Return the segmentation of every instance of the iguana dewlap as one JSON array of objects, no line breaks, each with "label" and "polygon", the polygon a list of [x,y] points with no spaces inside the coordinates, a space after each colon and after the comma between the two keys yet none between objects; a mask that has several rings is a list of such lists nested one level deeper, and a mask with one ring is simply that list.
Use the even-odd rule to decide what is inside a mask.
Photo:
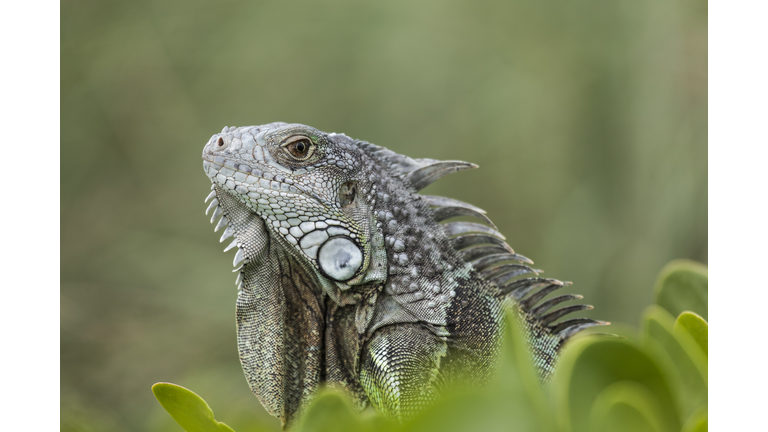
[{"label": "iguana dewlap", "polygon": [[[550,374],[563,341],[580,330],[603,322],[582,318],[555,322],[566,314],[591,307],[579,304],[548,312],[556,304],[581,297],[571,293],[540,302],[564,283],[539,277],[530,260],[514,253],[481,209],[453,199],[417,194],[421,189],[446,174],[477,167],[467,162],[409,158],[372,144],[298,124],[274,123],[260,126],[226,127],[207,142],[202,153],[204,169],[213,184],[208,211],[213,211],[212,222],[220,217],[215,230],[225,228],[221,240],[234,238],[226,250],[237,248],[234,264],[238,269],[237,328],[240,357],[250,388],[269,412],[289,425],[322,383],[343,388],[355,396],[361,409],[370,401],[377,409],[400,420],[409,417],[461,373],[481,382],[489,378],[499,349],[505,306],[519,307],[526,322],[533,359],[543,377]],[[459,216],[477,217],[484,223],[444,221]]]}]

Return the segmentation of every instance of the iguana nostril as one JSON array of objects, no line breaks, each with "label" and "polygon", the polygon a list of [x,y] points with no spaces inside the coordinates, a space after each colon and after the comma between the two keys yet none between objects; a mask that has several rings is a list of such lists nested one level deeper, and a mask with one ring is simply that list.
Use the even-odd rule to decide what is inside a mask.
[{"label": "iguana nostril", "polygon": [[215,149],[216,151],[223,149],[226,145],[222,137],[219,137],[216,142]]}]

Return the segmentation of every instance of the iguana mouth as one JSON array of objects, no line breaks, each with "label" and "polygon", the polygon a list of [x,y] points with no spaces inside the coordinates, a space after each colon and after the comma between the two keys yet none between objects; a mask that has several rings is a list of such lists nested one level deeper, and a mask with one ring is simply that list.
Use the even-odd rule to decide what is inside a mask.
[{"label": "iguana mouth", "polygon": [[[257,199],[259,194],[268,191],[272,193],[297,195],[316,202],[314,206],[316,211],[322,214],[328,213],[329,201],[321,197],[294,181],[290,176],[305,173],[303,169],[296,170],[280,167],[271,156],[268,151],[262,148],[262,144],[256,144],[253,134],[239,133],[234,138],[230,137],[225,127],[221,134],[214,135],[204,147],[202,155],[204,170],[212,182],[220,184],[224,188],[232,190],[241,195],[247,195]],[[231,151],[231,155],[226,154]]]},{"label": "iguana mouth", "polygon": [[[279,175],[274,175],[269,172],[256,168],[252,169],[244,164],[238,164],[234,162],[230,164],[223,164],[204,159],[204,168],[213,182],[217,183],[224,187],[235,190],[239,193],[247,194],[251,188],[255,192],[263,193],[266,191],[272,191],[289,195],[304,195],[312,198],[323,204],[322,200],[314,194],[305,190],[301,186],[297,185],[291,180]],[[229,180],[234,187],[230,187],[227,183]],[[235,181],[229,178],[229,176],[234,177]],[[219,174],[224,178],[218,178]],[[232,171],[229,175],[227,170]],[[237,168],[232,168],[233,164]],[[242,169],[245,165],[246,169]]]}]

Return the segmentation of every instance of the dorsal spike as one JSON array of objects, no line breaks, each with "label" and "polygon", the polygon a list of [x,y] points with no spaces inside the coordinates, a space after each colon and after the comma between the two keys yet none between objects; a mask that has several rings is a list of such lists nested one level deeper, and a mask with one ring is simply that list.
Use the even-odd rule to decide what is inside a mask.
[{"label": "dorsal spike", "polygon": [[484,214],[477,212],[471,208],[461,207],[440,207],[435,209],[433,214],[436,221],[439,222],[453,217],[464,216],[471,216],[479,218],[494,228],[496,228],[492,221]]},{"label": "dorsal spike", "polygon": [[510,253],[514,253],[511,247],[502,240],[494,236],[477,233],[470,233],[454,238],[450,240],[455,250],[461,250],[473,246],[483,244],[493,244],[503,248]]},{"label": "dorsal spike", "polygon": [[492,255],[503,254],[507,254],[509,253],[506,248],[494,245],[482,245],[466,249],[460,251],[465,261],[469,262],[474,261],[483,257]]},{"label": "dorsal spike", "polygon": [[462,161],[435,161],[435,162],[419,168],[407,174],[405,178],[414,188],[417,192],[440,178],[448,174],[464,170],[477,168],[478,166],[474,164]]},{"label": "dorsal spike", "polygon": [[551,299],[544,302],[540,305],[530,310],[529,312],[532,316],[536,317],[540,317],[547,311],[556,305],[567,301],[574,300],[578,300],[583,298],[583,296],[575,294],[565,294]]},{"label": "dorsal spike", "polygon": [[417,168],[425,167],[427,166],[436,164],[442,162],[442,161],[436,159],[426,158],[417,158],[412,160],[417,166]]},{"label": "dorsal spike", "polygon": [[379,157],[384,157],[389,166],[390,169],[400,174],[403,178],[414,171],[425,166],[430,165],[439,161],[431,159],[413,159],[409,157],[392,152],[388,154],[380,154]]},{"label": "dorsal spike", "polygon": [[484,278],[489,279],[493,279],[501,275],[505,274],[509,271],[524,270],[528,273],[534,273],[535,270],[525,265],[521,264],[513,263],[508,264],[504,264],[489,268],[481,273]]},{"label": "dorsal spike", "polygon": [[429,205],[435,207],[463,207],[471,209],[477,212],[477,213],[486,214],[486,211],[480,208],[470,204],[454,199],[445,197],[430,195],[420,195],[421,199],[425,201]]},{"label": "dorsal spike", "polygon": [[442,225],[444,231],[447,236],[459,235],[469,233],[482,233],[494,236],[502,240],[506,240],[505,236],[493,228],[473,222],[465,222],[451,222]]},{"label": "dorsal spike", "polygon": [[574,305],[561,308],[554,311],[539,318],[539,322],[543,325],[547,325],[566,315],[577,311],[593,309],[593,306],[580,304],[581,305]]},{"label": "dorsal spike", "polygon": [[534,269],[522,264],[506,264],[492,268],[481,273],[484,278],[499,286],[520,275],[532,273],[538,275],[539,270]]},{"label": "dorsal spike", "polygon": [[575,334],[587,328],[600,325],[610,325],[610,322],[596,320],[585,318],[576,318],[561,322],[549,327],[553,333],[557,333],[561,340],[566,340]]},{"label": "dorsal spike", "polygon": [[511,254],[503,250],[503,253],[501,253],[485,256],[471,262],[471,263],[475,270],[480,272],[493,266],[497,264],[505,262],[514,261],[522,262],[520,258],[525,258],[515,254]]},{"label": "dorsal spike", "polygon": [[571,285],[568,283],[562,283],[560,284],[554,284],[547,286],[536,292],[532,294],[528,297],[520,301],[521,307],[525,310],[529,310],[548,295],[556,290],[564,286]]},{"label": "dorsal spike", "polygon": [[554,279],[542,278],[535,277],[537,278],[527,278],[514,281],[499,287],[500,293],[502,295],[508,295],[516,301],[518,301],[525,296],[532,290],[541,286],[550,284],[563,286],[562,282]]}]

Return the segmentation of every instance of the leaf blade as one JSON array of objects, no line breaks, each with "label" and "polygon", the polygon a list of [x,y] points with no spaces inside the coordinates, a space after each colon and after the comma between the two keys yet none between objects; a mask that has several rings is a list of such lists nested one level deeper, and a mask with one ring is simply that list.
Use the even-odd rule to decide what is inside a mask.
[{"label": "leaf blade", "polygon": [[660,407],[658,422],[661,431],[677,431],[680,427],[676,398],[670,380],[670,373],[653,352],[648,350],[636,340],[615,338],[582,337],[565,346],[557,369],[550,386],[550,390],[557,409],[558,422],[562,431],[589,432],[589,418],[594,400],[605,389],[618,382],[628,381],[647,387]]},{"label": "leaf blade", "polygon": [[700,316],[692,312],[687,311],[680,314],[676,320],[674,327],[675,331],[687,331],[702,349],[705,355],[708,356],[708,323]]},{"label": "leaf blade", "polygon": [[654,345],[661,348],[670,360],[681,383],[683,411],[684,419],[699,407],[707,404],[708,398],[708,366],[706,357],[694,339],[686,332],[674,331],[674,320],[668,312],[659,306],[653,305],[645,310],[643,325],[643,334],[644,342],[652,349]]},{"label": "leaf blade", "polygon": [[215,420],[213,413],[208,404],[197,394],[183,387],[170,383],[157,383],[152,386],[152,391],[158,401],[177,423],[188,432],[234,432],[230,427],[223,423]]},{"label": "leaf blade", "polygon": [[708,271],[706,265],[688,260],[675,260],[666,265],[660,272],[655,285],[655,303],[668,311],[672,316],[676,316],[685,311],[692,311],[703,317],[704,321],[708,319]]},{"label": "leaf blade", "polygon": [[664,430],[658,419],[663,417],[662,409],[658,404],[658,400],[655,396],[645,385],[632,381],[618,381],[608,386],[598,394],[592,406],[589,422],[590,426],[590,432],[610,432],[620,430],[626,432],[659,432]]}]

